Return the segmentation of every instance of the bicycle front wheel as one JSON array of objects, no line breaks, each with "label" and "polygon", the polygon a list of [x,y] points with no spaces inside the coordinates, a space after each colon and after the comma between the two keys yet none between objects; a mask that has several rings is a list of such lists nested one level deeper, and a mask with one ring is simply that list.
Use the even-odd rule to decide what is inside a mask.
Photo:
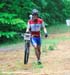
[{"label": "bicycle front wheel", "polygon": [[27,42],[25,45],[25,50],[24,54],[25,52],[24,57],[24,64],[27,64],[28,63],[29,55],[29,47]]}]

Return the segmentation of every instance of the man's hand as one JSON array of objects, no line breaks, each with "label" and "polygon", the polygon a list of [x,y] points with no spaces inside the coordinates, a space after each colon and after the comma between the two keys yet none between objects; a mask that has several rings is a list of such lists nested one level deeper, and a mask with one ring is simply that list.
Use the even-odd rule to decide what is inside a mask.
[{"label": "man's hand", "polygon": [[31,33],[29,31],[25,33]]},{"label": "man's hand", "polygon": [[47,32],[45,35],[46,39],[48,36]]}]

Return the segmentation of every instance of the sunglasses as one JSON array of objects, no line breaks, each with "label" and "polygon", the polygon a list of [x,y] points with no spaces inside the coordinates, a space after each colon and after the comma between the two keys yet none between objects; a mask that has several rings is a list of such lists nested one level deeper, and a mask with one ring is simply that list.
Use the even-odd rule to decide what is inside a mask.
[{"label": "sunglasses", "polygon": [[31,15],[35,16],[39,16],[38,15],[37,13],[35,13]]}]

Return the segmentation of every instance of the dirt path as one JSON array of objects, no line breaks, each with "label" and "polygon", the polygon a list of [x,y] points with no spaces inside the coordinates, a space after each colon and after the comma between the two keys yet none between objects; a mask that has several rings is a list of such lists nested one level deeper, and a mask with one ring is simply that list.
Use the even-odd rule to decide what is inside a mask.
[{"label": "dirt path", "polygon": [[45,70],[48,75],[70,75],[70,41],[66,41],[59,43],[58,48],[59,49],[51,52],[48,52],[46,60],[47,60],[47,63],[45,63],[45,69],[44,72]]},{"label": "dirt path", "polygon": [[[15,50],[11,51],[3,52],[1,50],[0,55],[0,71],[4,72],[3,75],[11,75],[11,72],[13,72],[13,75],[70,75],[70,40],[65,40],[67,41],[62,41],[57,45],[57,49],[52,51],[43,52],[41,58],[43,64],[42,68],[41,66],[40,68],[35,65],[36,58],[34,54],[34,53],[33,49],[30,54],[29,64],[28,65],[24,65],[23,62],[23,54],[24,56],[23,50],[21,50],[22,48],[19,49],[18,47],[18,49],[14,51]],[[70,34],[63,34],[61,35],[52,35],[52,38],[63,36],[65,36],[65,35],[69,37],[70,37]],[[6,72],[8,73],[5,73]]]}]

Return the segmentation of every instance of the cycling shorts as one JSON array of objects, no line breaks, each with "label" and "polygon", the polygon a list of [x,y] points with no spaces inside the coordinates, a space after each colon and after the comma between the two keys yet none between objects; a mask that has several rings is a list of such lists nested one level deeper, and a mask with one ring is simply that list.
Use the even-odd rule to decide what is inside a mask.
[{"label": "cycling shorts", "polygon": [[41,37],[31,37],[31,42],[33,46],[40,46],[41,44]]}]

